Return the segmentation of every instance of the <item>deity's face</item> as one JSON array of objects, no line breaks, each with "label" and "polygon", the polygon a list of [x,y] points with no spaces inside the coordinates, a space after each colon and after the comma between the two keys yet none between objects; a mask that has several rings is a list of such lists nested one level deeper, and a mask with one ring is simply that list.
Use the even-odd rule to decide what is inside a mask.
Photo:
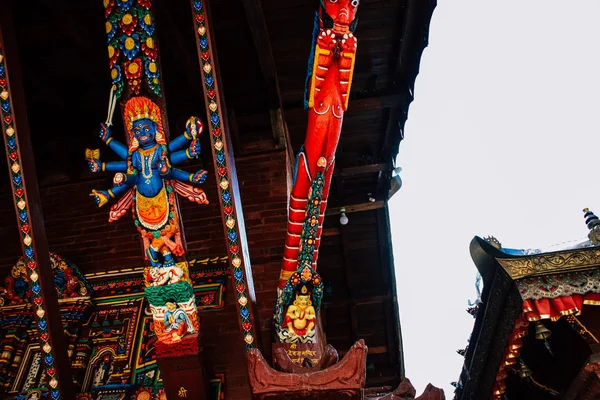
[{"label": "deity's face", "polygon": [[172,302],[168,302],[166,303],[166,307],[169,311],[173,312],[177,308],[177,304]]},{"label": "deity's face", "polygon": [[306,309],[310,304],[309,305],[310,300],[308,295],[298,295],[297,298],[297,307],[301,309]]},{"label": "deity's face", "polygon": [[155,138],[157,130],[157,124],[149,119],[141,119],[134,122],[133,123],[132,131],[134,138],[138,140],[139,143],[142,148],[154,145],[156,142]]},{"label": "deity's face", "polygon": [[[348,27],[356,17],[356,12],[359,4],[359,0],[323,0],[327,14],[334,20],[334,31],[339,30],[346,31]],[[339,32],[343,34],[347,32]]]}]

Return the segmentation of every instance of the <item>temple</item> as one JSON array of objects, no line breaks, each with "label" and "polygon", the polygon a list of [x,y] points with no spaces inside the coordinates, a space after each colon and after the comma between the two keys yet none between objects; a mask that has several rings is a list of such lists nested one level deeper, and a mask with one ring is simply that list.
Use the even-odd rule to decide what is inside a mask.
[{"label": "temple", "polygon": [[[321,399],[445,399],[442,391],[429,385],[419,398],[405,376],[387,200],[402,187],[395,163],[436,0],[385,1],[333,0],[196,0],[186,1],[144,0],[34,1],[0,0],[0,123],[7,168],[0,168],[0,231],[4,245],[0,257],[0,398],[8,400]],[[583,317],[565,316],[553,336],[567,335],[567,324],[585,323],[586,306]],[[509,378],[493,380],[494,390],[511,391]],[[465,393],[473,393],[480,383],[461,380]],[[583,341],[578,357],[591,357],[590,352]],[[483,272],[487,290],[495,272]],[[500,315],[506,307],[497,303],[493,312]],[[532,351],[541,351],[537,341]]]},{"label": "temple", "polygon": [[456,383],[455,399],[459,400],[476,399],[530,399],[534,400],[559,399],[600,399],[600,250],[600,219],[587,208],[583,210],[588,230],[588,238],[545,249],[522,250],[503,248],[499,240],[492,237],[485,238],[475,237],[470,244],[471,255],[483,281],[482,297],[468,310],[475,318],[474,328],[466,349],[458,350],[466,358],[459,379]]}]

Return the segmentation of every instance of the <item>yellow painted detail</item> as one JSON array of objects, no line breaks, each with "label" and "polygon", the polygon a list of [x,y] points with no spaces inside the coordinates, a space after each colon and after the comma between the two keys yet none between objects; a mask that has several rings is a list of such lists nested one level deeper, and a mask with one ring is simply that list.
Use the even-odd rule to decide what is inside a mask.
[{"label": "yellow painted detail", "polygon": [[122,18],[122,20],[123,24],[128,25],[132,23],[133,22],[133,18],[131,14],[127,13]]},{"label": "yellow painted detail", "polygon": [[310,86],[310,90],[308,102],[308,106],[311,108],[314,107],[314,101],[316,82],[316,71],[317,71],[319,55],[324,55],[328,56],[332,51],[325,49],[321,49],[317,43],[316,47],[311,79]]},{"label": "yellow painted detail", "polygon": [[125,41],[125,48],[128,50],[133,50],[135,46],[135,41],[132,37],[128,37]]},{"label": "yellow painted detail", "polygon": [[347,95],[344,104],[344,110],[347,110],[349,101],[351,85],[352,83],[354,69],[355,63],[355,53],[349,53],[345,52],[341,54],[346,58],[350,58],[352,60],[351,63],[350,74],[349,72],[348,82]]},{"label": "yellow painted detail", "polygon": [[132,74],[136,74],[138,72],[139,68],[138,64],[136,63],[131,63],[128,67],[128,71]]}]

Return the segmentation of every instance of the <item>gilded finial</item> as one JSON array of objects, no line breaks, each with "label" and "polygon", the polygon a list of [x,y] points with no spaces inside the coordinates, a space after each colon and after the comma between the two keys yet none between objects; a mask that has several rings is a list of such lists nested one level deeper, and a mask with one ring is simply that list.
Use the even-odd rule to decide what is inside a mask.
[{"label": "gilded finial", "polygon": [[584,214],[585,222],[587,226],[590,231],[588,237],[592,243],[596,244],[600,244],[600,220],[593,212],[588,209],[590,208],[584,208],[583,210]]}]

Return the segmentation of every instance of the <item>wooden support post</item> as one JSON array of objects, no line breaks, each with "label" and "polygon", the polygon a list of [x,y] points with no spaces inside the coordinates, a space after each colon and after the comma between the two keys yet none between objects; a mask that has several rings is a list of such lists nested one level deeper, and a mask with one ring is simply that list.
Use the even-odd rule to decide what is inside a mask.
[{"label": "wooden support post", "polygon": [[24,258],[30,283],[37,322],[42,358],[49,381],[50,399],[75,399],[72,380],[72,376],[53,277],[51,269],[43,216],[27,117],[15,35],[12,23],[12,14],[7,1],[1,1],[0,7],[0,111],[2,130],[6,151],[13,196]]},{"label": "wooden support post", "polygon": [[225,236],[232,273],[232,285],[236,294],[236,304],[241,333],[247,351],[257,346],[260,342],[258,335],[261,329],[257,327],[258,320],[254,311],[256,302],[245,227],[233,154],[225,104],[220,87],[220,80],[214,40],[211,29],[209,1],[191,0],[200,66],[202,70],[203,93],[206,106],[215,174],[218,190]]},{"label": "wooden support post", "polygon": [[[117,186],[107,192],[111,197],[122,196],[120,201],[135,196],[134,216],[136,225],[142,237],[145,254],[145,295],[152,313],[157,340],[154,346],[168,399],[187,398],[201,400],[207,398],[208,383],[204,372],[199,318],[185,252],[186,246],[176,193],[199,204],[208,204],[204,192],[190,185],[202,183],[202,170],[191,175],[174,167],[186,160],[197,157],[200,149],[195,149],[196,138],[201,132],[201,123],[197,117],[191,117],[186,124],[186,132],[167,143],[169,134],[166,104],[161,76],[160,51],[157,47],[152,1],[141,2],[105,2],[108,46],[113,87],[111,91],[111,110],[119,100],[128,140],[126,145],[106,139],[107,131],[103,141],[128,164],[121,164],[107,171],[119,171],[119,177],[126,180],[131,176],[144,176],[130,183],[129,193],[119,192]],[[141,120],[154,143],[138,140],[133,132],[135,122]],[[152,221],[150,208],[156,206],[165,217],[161,222]],[[167,274],[177,275],[177,279],[157,279]],[[141,157],[141,166],[136,166],[133,155]],[[141,206],[137,198],[153,199]],[[172,23],[172,18],[167,10],[166,21]],[[155,161],[160,159],[162,167],[157,168]],[[107,125],[113,119],[110,110]],[[143,52],[137,48],[141,39]],[[99,205],[102,200],[95,191]],[[130,174],[134,169],[139,175]]]}]

